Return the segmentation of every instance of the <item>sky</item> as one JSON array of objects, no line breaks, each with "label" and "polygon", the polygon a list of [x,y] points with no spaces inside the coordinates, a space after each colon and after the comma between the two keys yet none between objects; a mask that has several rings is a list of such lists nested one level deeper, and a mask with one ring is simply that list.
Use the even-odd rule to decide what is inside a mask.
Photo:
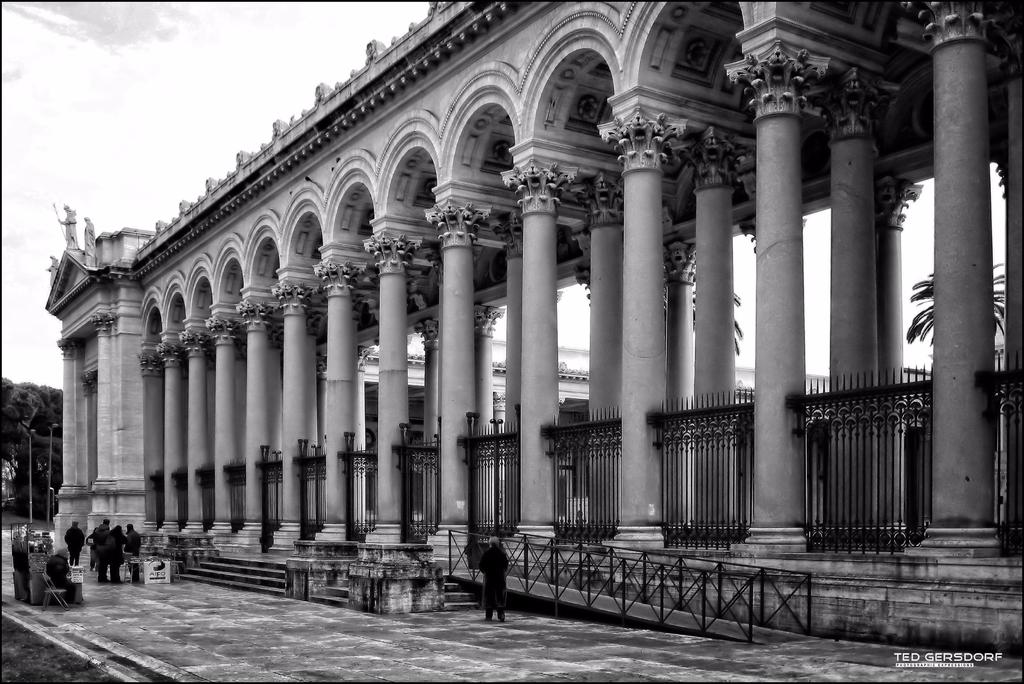
[{"label": "sky", "polygon": [[[193,201],[203,193],[206,177],[222,178],[233,168],[238,150],[254,151],[270,139],[272,121],[289,119],[312,106],[316,84],[342,82],[365,64],[365,46],[373,38],[387,44],[427,17],[428,3],[65,3],[3,2],[2,13],[2,375],[12,380],[61,387],[60,322],[44,310],[49,288],[49,255],[60,257],[65,244],[53,207],[68,204],[78,212],[79,239],[87,216],[100,234],[126,227],[152,229],[157,220],[171,221],[182,199]],[[805,232],[805,293],[808,373],[825,374],[828,368],[828,276],[829,212],[810,215]],[[932,272],[932,185],[927,183],[921,198],[911,206],[903,234],[905,326],[915,313],[908,301],[912,284]],[[743,302],[736,315],[745,333],[737,365],[754,366],[754,253],[748,238],[734,240],[736,290]],[[587,303],[585,290],[576,285],[565,292],[559,305],[559,344],[577,349],[588,347]],[[906,348],[907,365],[929,365],[930,346],[919,343]],[[993,173],[993,224],[1004,226],[1005,204]],[[994,263],[1003,263],[1004,231],[994,229]],[[504,321],[497,326],[496,339],[504,335]]]}]

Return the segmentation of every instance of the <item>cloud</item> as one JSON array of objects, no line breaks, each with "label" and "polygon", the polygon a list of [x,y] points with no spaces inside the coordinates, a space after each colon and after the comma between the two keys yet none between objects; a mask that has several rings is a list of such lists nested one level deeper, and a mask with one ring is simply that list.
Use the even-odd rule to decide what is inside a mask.
[{"label": "cloud", "polygon": [[24,74],[24,72],[20,65],[19,66],[7,67],[3,68],[2,75],[2,81],[4,84],[13,82],[20,79]]},{"label": "cloud", "polygon": [[[174,38],[183,27],[194,24],[194,19],[181,3],[28,2],[10,2],[4,4],[4,9],[9,10],[56,33],[97,45],[102,48],[115,52],[122,48],[157,41],[168,41]],[[8,78],[5,70],[4,81]]]}]

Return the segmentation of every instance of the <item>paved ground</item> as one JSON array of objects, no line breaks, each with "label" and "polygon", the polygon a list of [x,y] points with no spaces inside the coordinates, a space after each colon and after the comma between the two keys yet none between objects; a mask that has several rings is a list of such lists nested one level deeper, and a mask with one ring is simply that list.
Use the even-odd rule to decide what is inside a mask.
[{"label": "paved ground", "polygon": [[770,645],[735,643],[513,612],[506,623],[485,622],[480,611],[382,617],[333,607],[186,582],[164,585],[97,585],[94,573],[87,573],[84,605],[74,605],[69,612],[32,606],[13,599],[9,533],[4,530],[2,599],[4,616],[105,666],[113,679],[200,681],[742,681],[754,680],[795,681],[1021,681],[1021,659],[1005,657],[998,663],[983,663],[971,669],[897,669],[893,646],[801,638]]}]

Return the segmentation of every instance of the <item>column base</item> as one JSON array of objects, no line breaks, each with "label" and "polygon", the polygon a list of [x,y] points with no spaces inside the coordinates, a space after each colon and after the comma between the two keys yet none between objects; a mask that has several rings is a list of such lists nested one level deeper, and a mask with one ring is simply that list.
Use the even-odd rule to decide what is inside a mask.
[{"label": "column base", "polygon": [[202,522],[195,522],[189,521],[181,532],[188,534],[204,534],[207,532],[204,531]]},{"label": "column base", "polygon": [[384,524],[378,523],[374,531],[367,534],[365,539],[365,543],[370,544],[401,544],[401,525],[396,523],[388,524]]},{"label": "column base", "polygon": [[316,534],[316,541],[325,541],[338,542],[347,541],[347,531],[345,523],[325,523],[324,528]]},{"label": "column base", "polygon": [[661,527],[647,526],[621,526],[613,540],[604,545],[620,545],[638,549],[649,550],[664,548],[664,539]]},{"label": "column base", "polygon": [[300,525],[296,522],[282,522],[280,528],[273,533],[274,540],[272,550],[285,550],[290,552],[294,551],[294,542],[300,538]]},{"label": "column base", "polygon": [[775,528],[761,527],[751,527],[749,536],[745,542],[733,545],[734,550],[756,556],[762,553],[800,553],[807,551],[807,542],[804,530],[798,527]]},{"label": "column base", "polygon": [[216,539],[216,544],[219,549],[226,553],[258,553],[261,549],[260,539],[261,535],[261,526],[257,524],[254,531],[248,531],[244,528],[234,533],[230,533],[226,536],[218,536]]},{"label": "column base", "polygon": [[526,535],[550,538],[554,538],[555,534],[554,529],[552,525],[519,525],[517,531],[517,535]]},{"label": "column base", "polygon": [[1001,556],[1001,548],[996,528],[930,528],[920,547],[907,547],[904,551],[904,556],[957,558],[985,558]]},{"label": "column base", "polygon": [[157,525],[156,521],[146,520],[139,531],[149,533],[156,533],[159,529]]}]

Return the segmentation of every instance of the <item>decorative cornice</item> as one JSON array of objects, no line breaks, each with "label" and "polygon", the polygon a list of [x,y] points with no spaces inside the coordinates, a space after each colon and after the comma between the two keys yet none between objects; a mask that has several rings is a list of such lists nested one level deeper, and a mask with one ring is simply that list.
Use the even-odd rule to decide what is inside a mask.
[{"label": "decorative cornice", "polygon": [[515,191],[518,197],[517,203],[520,207],[524,216],[529,213],[543,213],[556,214],[561,194],[566,184],[574,180],[578,171],[578,167],[560,167],[555,161],[545,165],[536,160],[532,159],[522,166],[516,166],[512,169],[501,174],[504,184]]},{"label": "decorative cornice", "polygon": [[725,186],[732,187],[736,180],[737,151],[732,137],[710,126],[698,137],[681,151],[681,156],[685,162],[693,166],[695,170],[695,189],[717,186]]},{"label": "decorative cornice", "polygon": [[228,344],[234,344],[238,327],[238,322],[230,319],[218,316],[212,316],[206,320],[206,326],[215,345]]},{"label": "decorative cornice", "polygon": [[91,316],[90,320],[96,329],[97,334],[104,335],[113,333],[117,320],[117,315],[110,312],[97,312]]},{"label": "decorative cornice", "polygon": [[442,250],[457,247],[472,247],[476,240],[479,224],[489,216],[489,210],[479,210],[473,207],[472,203],[468,203],[463,206],[457,206],[450,201],[443,205],[437,204],[425,213],[427,219],[437,231],[440,239]]},{"label": "decorative cornice", "polygon": [[680,241],[676,241],[669,244],[664,251],[664,267],[666,281],[681,283],[685,285],[693,285],[695,280],[695,268],[696,250],[694,246]]},{"label": "decorative cornice", "polygon": [[674,117],[670,118],[664,113],[653,116],[638,107],[626,118],[615,117],[613,121],[602,124],[598,127],[599,133],[603,140],[614,145],[620,153],[619,160],[623,166],[623,173],[639,170],[660,170],[672,149],[667,145],[669,140],[682,136],[687,121]]},{"label": "decorative cornice", "polygon": [[322,287],[327,296],[350,296],[353,289],[356,285],[356,280],[363,268],[350,262],[339,264],[332,260],[326,259],[313,266],[313,272],[323,283]]},{"label": "decorative cornice", "polygon": [[61,338],[57,343],[57,345],[61,350],[65,359],[73,359],[77,357],[80,351],[84,346],[81,340],[74,338]]},{"label": "decorative cornice", "polygon": [[428,318],[417,322],[414,327],[414,331],[422,336],[423,340],[424,349],[438,349],[439,328],[439,324],[437,320]]},{"label": "decorative cornice", "polygon": [[88,395],[96,393],[98,382],[98,371],[95,369],[91,369],[83,372],[81,375],[81,379],[84,394]]},{"label": "decorative cornice", "polygon": [[252,298],[247,298],[236,304],[236,311],[242,319],[243,325],[249,330],[259,327],[265,328],[273,311],[273,306],[259,300]]},{"label": "decorative cornice", "polygon": [[907,180],[887,176],[876,181],[875,212],[876,227],[880,229],[892,229],[901,230],[906,217],[904,212],[910,203],[918,199],[924,186],[914,184]]},{"label": "decorative cornice", "polygon": [[623,190],[621,178],[609,180],[602,170],[595,177],[584,182],[580,196],[586,203],[590,227],[606,225],[623,225]]},{"label": "decorative cornice", "polygon": [[197,328],[190,328],[179,333],[179,339],[187,354],[190,358],[201,355],[205,356],[208,352],[210,343],[210,336],[204,331]]},{"label": "decorative cornice", "polygon": [[862,77],[858,69],[854,67],[849,70],[833,85],[827,88],[815,99],[828,123],[833,141],[854,138],[869,138],[873,136],[875,123],[884,108],[888,105],[890,94],[894,89],[883,84],[879,78]]},{"label": "decorative cornice", "polygon": [[494,228],[494,231],[497,236],[504,241],[506,259],[522,258],[523,252],[523,242],[522,223],[517,211],[511,211],[508,221],[497,224]]},{"label": "decorative cornice", "polygon": [[364,240],[364,249],[373,255],[381,275],[390,274],[404,274],[407,267],[411,262],[415,252],[421,244],[420,240],[408,238],[403,234],[395,236],[385,233],[381,233]]},{"label": "decorative cornice", "polygon": [[161,355],[157,352],[151,351],[143,352],[138,355],[140,366],[140,371],[143,376],[162,376],[164,371],[164,363]]},{"label": "decorative cornice", "polygon": [[746,105],[755,111],[755,121],[760,118],[773,115],[799,115],[806,102],[804,91],[811,80],[822,77],[827,71],[829,59],[810,55],[807,50],[791,51],[778,40],[759,54],[747,54],[743,60],[726,65],[726,72],[732,82],[745,81],[748,85],[746,93],[754,95]]},{"label": "decorative cornice", "polygon": [[279,306],[285,314],[299,312],[303,313],[309,308],[312,289],[300,283],[287,281],[283,281],[271,288],[271,294],[279,300]]},{"label": "decorative cornice", "polygon": [[159,356],[164,364],[166,368],[179,367],[184,356],[185,352],[181,345],[172,343],[159,343],[156,348],[156,352]]},{"label": "decorative cornice", "polygon": [[485,305],[475,305],[474,310],[474,320],[475,334],[478,336],[489,337],[493,337],[494,329],[496,323],[504,314],[503,310],[497,307]]},{"label": "decorative cornice", "polygon": [[908,10],[917,12],[918,20],[924,23],[923,38],[931,41],[933,50],[945,44],[961,40],[975,40],[984,41],[986,37],[986,30],[991,21],[984,16],[984,2],[904,2],[903,7]]}]

